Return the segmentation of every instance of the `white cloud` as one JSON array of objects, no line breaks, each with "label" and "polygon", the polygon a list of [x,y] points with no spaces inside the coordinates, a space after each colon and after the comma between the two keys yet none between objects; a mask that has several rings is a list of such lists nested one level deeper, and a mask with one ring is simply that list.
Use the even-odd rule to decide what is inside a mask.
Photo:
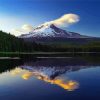
[{"label": "white cloud", "polygon": [[11,34],[14,34],[16,36],[20,36],[22,34],[27,34],[27,33],[32,31],[33,29],[32,25],[27,24],[23,25],[20,29],[13,29],[11,30]]},{"label": "white cloud", "polygon": [[[80,18],[78,15],[74,14],[66,14],[61,17],[55,20],[44,23],[44,25],[51,24],[53,24],[59,27],[67,27],[75,23],[79,22]],[[20,29],[14,29],[10,32],[16,36],[18,36],[22,34],[25,34],[29,32],[33,31],[33,26],[27,24],[23,25]]]},{"label": "white cloud", "polygon": [[33,29],[34,28],[30,25],[26,24],[22,26],[22,29],[28,31],[32,31]]},{"label": "white cloud", "polygon": [[[24,34],[24,31],[20,29],[12,29],[11,31],[11,35],[12,34],[16,36],[21,36],[19,35]],[[25,33],[26,35],[26,32]]]},{"label": "white cloud", "polygon": [[79,22],[80,19],[78,15],[74,14],[66,14],[61,17],[55,20],[48,22],[44,23],[47,24],[54,24],[59,27],[68,27],[68,26],[73,24]]}]

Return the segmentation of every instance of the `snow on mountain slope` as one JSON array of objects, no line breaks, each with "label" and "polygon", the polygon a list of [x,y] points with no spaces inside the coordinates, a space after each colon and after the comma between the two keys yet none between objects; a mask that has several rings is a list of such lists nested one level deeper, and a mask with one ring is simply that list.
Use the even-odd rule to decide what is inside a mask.
[{"label": "snow on mountain slope", "polygon": [[64,30],[57,27],[53,24],[43,24],[37,27],[38,28],[33,29],[33,31],[28,33],[28,34],[21,35],[20,38],[30,38],[34,37],[32,38],[36,37],[38,38],[41,37],[62,37],[66,38],[64,37],[69,38],[82,38],[86,37],[86,36],[78,34],[79,33],[69,32]]}]

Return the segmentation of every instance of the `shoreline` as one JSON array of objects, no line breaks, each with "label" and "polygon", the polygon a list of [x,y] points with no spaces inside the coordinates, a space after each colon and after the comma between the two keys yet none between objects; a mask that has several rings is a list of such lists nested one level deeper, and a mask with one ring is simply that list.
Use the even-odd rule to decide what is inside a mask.
[{"label": "shoreline", "polygon": [[26,54],[24,55],[29,54],[33,55],[32,54],[34,55],[35,54],[41,54],[39,55],[44,54],[99,54],[100,52],[31,52],[33,53],[29,52],[0,52],[0,54]]},{"label": "shoreline", "polygon": [[32,53],[20,52],[0,52],[0,60],[3,59],[17,59],[15,60],[23,58],[28,59],[33,58],[31,59],[36,58],[41,58],[39,59],[44,58],[62,58],[77,57],[84,57],[82,56],[86,57],[89,56],[96,57],[94,56],[100,57],[100,52],[36,52]]}]

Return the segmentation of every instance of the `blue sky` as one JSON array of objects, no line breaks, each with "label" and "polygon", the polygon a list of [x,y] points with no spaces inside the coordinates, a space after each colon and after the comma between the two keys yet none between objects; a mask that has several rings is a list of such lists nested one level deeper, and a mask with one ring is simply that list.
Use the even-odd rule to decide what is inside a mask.
[{"label": "blue sky", "polygon": [[64,27],[64,29],[71,31],[78,32],[85,35],[98,36],[100,36],[100,0],[0,0],[0,30],[1,30],[9,32],[13,29],[18,28],[25,24],[29,24],[33,26],[34,27],[45,22],[49,21],[54,20],[64,15],[64,14],[68,14],[71,13],[76,14],[80,17],[80,21],[78,23],[74,24],[69,27]]}]

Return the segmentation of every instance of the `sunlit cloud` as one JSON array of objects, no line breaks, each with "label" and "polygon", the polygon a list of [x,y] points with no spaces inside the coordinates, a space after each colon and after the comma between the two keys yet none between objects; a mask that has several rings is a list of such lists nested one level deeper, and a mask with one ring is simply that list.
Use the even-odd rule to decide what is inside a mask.
[{"label": "sunlit cloud", "polygon": [[26,24],[22,26],[22,29],[26,31],[32,31],[33,29],[34,28],[30,25]]},{"label": "sunlit cloud", "polygon": [[48,24],[54,24],[59,27],[68,27],[68,26],[73,24],[79,22],[80,18],[78,15],[74,14],[66,14],[61,17],[55,20],[48,22],[45,23],[45,25]]},{"label": "sunlit cloud", "polygon": [[33,29],[32,25],[26,24],[24,25],[19,29],[13,29],[11,30],[11,34],[15,35],[16,36],[20,36],[22,34],[26,34],[32,31]]},{"label": "sunlit cloud", "polygon": [[[53,24],[59,27],[67,27],[80,21],[80,17],[76,14],[66,14],[61,17],[57,19],[50,21],[44,23],[43,25],[49,25]],[[12,29],[11,32],[13,35],[18,36],[23,35],[21,34],[26,34],[34,30],[33,26],[28,24],[23,25],[20,29]]]},{"label": "sunlit cloud", "polygon": [[18,36],[24,33],[24,31],[20,29],[12,29],[11,32],[12,35]]}]

